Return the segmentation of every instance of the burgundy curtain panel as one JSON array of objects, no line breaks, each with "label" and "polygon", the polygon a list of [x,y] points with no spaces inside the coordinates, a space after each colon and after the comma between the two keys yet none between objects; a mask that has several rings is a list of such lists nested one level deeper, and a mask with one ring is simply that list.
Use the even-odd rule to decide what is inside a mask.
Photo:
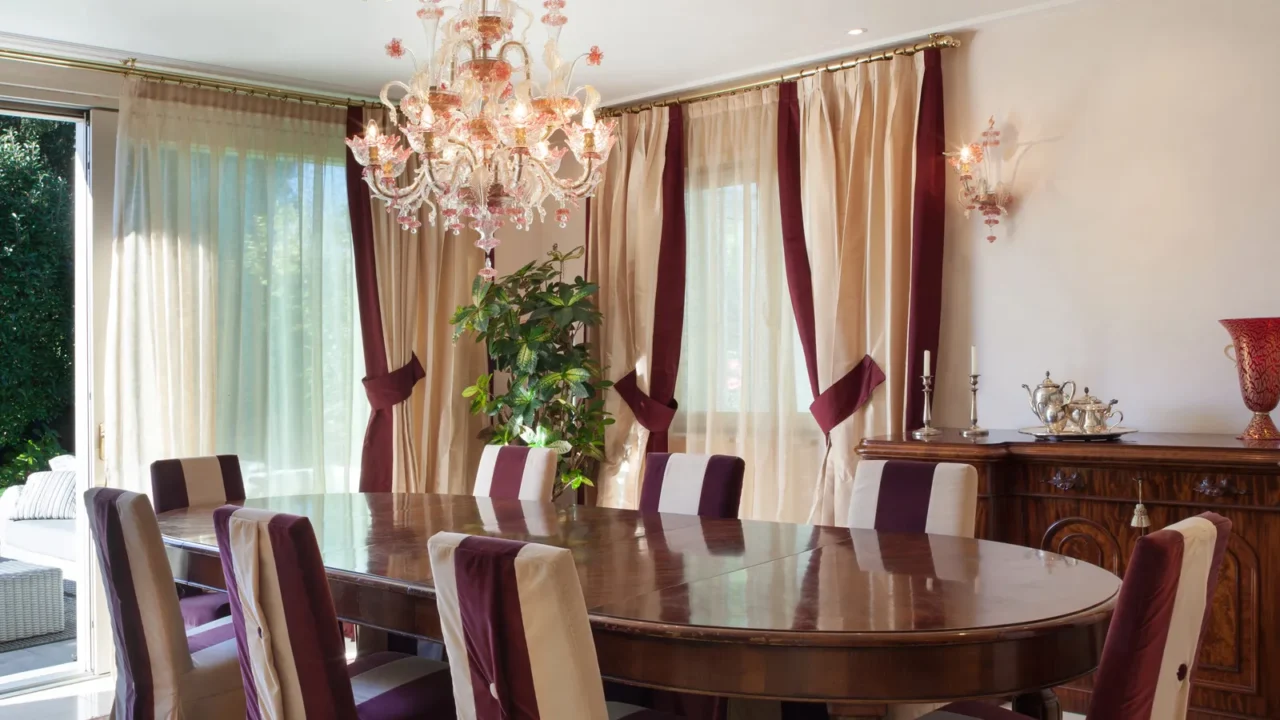
[{"label": "burgundy curtain panel", "polygon": [[944,103],[941,49],[924,50],[925,71],[922,83],[916,141],[916,167],[913,206],[913,226],[908,344],[907,402],[905,411],[906,431],[923,426],[923,389],[919,379],[923,373],[923,352],[929,349],[937,368],[941,317],[944,243],[946,181]]},{"label": "burgundy curtain panel", "polygon": [[675,395],[682,343],[686,279],[685,144],[682,106],[674,105],[668,108],[669,122],[662,182],[663,213],[656,284],[650,390],[647,395],[638,388],[634,370],[617,382],[614,388],[631,409],[639,423],[650,432],[646,452],[668,452],[670,428],[678,406]]},{"label": "burgundy curtain panel", "polygon": [[785,269],[793,308],[814,400],[809,409],[826,435],[870,401],[872,392],[885,380],[885,374],[868,354],[847,373],[824,391],[820,390],[817,354],[812,272],[809,259],[803,219],[803,198],[801,180],[800,113],[797,84],[791,81],[780,85],[778,125],[778,180]]},{"label": "burgundy curtain panel", "polygon": [[[393,460],[392,407],[410,397],[415,384],[426,375],[415,355],[409,364],[393,372],[389,371],[379,296],[374,243],[371,195],[364,181],[362,167],[349,152],[346,166],[347,188],[353,243],[357,292],[366,375],[363,382],[372,410],[362,449],[360,488],[361,492],[390,492],[392,488]],[[362,108],[353,107],[348,110],[347,136],[360,134],[365,126]]]}]

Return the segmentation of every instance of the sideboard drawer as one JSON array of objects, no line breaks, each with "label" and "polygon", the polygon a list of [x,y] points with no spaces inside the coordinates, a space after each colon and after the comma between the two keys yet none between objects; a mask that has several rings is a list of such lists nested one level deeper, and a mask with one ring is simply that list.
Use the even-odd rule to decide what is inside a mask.
[{"label": "sideboard drawer", "polygon": [[1207,470],[1202,472],[1156,470],[1146,471],[1136,468],[1115,468],[1057,465],[1025,464],[1019,467],[1012,489],[1013,494],[1056,495],[1066,498],[1099,498],[1132,500],[1136,502],[1138,494],[1138,479],[1142,480],[1143,502],[1201,505],[1210,508],[1217,506],[1247,506],[1251,508],[1280,508],[1280,477],[1268,475],[1255,475]]}]

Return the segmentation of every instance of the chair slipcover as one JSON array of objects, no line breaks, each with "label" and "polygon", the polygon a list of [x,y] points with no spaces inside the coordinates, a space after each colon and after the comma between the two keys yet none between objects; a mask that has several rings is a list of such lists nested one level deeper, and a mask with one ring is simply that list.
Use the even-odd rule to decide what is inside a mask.
[{"label": "chair slipcover", "polygon": [[965,464],[904,461],[863,460],[857,465],[847,527],[897,532],[915,532],[970,537],[974,537],[978,486],[978,478],[975,468]]},{"label": "chair slipcover", "polygon": [[642,486],[639,507],[641,512],[674,513],[716,518],[736,518],[738,514],[746,462],[738,457],[719,455],[701,455],[677,453],[652,453],[647,456],[644,482]]},{"label": "chair slipcover", "polygon": [[558,457],[551,449],[516,446],[501,446],[489,445],[484,448],[477,473],[473,496],[545,502],[551,502],[555,482]]}]

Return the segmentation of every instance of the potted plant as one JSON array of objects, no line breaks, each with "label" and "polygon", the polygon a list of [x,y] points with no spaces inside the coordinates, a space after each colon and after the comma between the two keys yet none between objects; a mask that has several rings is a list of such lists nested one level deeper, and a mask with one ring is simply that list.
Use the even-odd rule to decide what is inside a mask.
[{"label": "potted plant", "polygon": [[555,498],[567,489],[588,485],[603,458],[605,427],[615,422],[605,410],[601,391],[613,384],[603,379],[602,369],[589,355],[584,331],[599,324],[602,317],[592,300],[599,287],[578,277],[567,283],[564,277],[564,262],[582,257],[586,249],[581,246],[562,254],[555,245],[547,261],[531,263],[508,275],[491,281],[478,276],[473,285],[471,304],[458,307],[452,318],[455,342],[464,333],[487,345],[492,371],[481,376],[461,393],[471,401],[471,412],[492,418],[481,438],[494,445],[518,444],[553,449],[559,456]]}]

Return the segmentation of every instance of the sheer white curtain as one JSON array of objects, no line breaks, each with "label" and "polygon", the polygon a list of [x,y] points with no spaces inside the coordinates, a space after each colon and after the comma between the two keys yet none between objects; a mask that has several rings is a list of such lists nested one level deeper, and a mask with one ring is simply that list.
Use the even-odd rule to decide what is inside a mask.
[{"label": "sheer white curtain", "polygon": [[684,337],[677,395],[681,403],[672,429],[674,450],[683,442],[686,452],[729,454],[745,458],[747,467],[740,517],[801,523],[807,518],[821,462],[824,438],[808,410],[811,397],[786,280],[778,194],[777,147],[778,88],[687,105],[687,280]]},{"label": "sheer white curtain", "polygon": [[345,111],[130,79],[122,99],[117,150],[116,210],[107,358],[107,461],[112,485],[148,491],[149,465],[154,459],[218,453],[239,454],[249,496],[355,490],[358,483],[360,445],[369,410],[360,382],[363,375],[345,175]]}]

